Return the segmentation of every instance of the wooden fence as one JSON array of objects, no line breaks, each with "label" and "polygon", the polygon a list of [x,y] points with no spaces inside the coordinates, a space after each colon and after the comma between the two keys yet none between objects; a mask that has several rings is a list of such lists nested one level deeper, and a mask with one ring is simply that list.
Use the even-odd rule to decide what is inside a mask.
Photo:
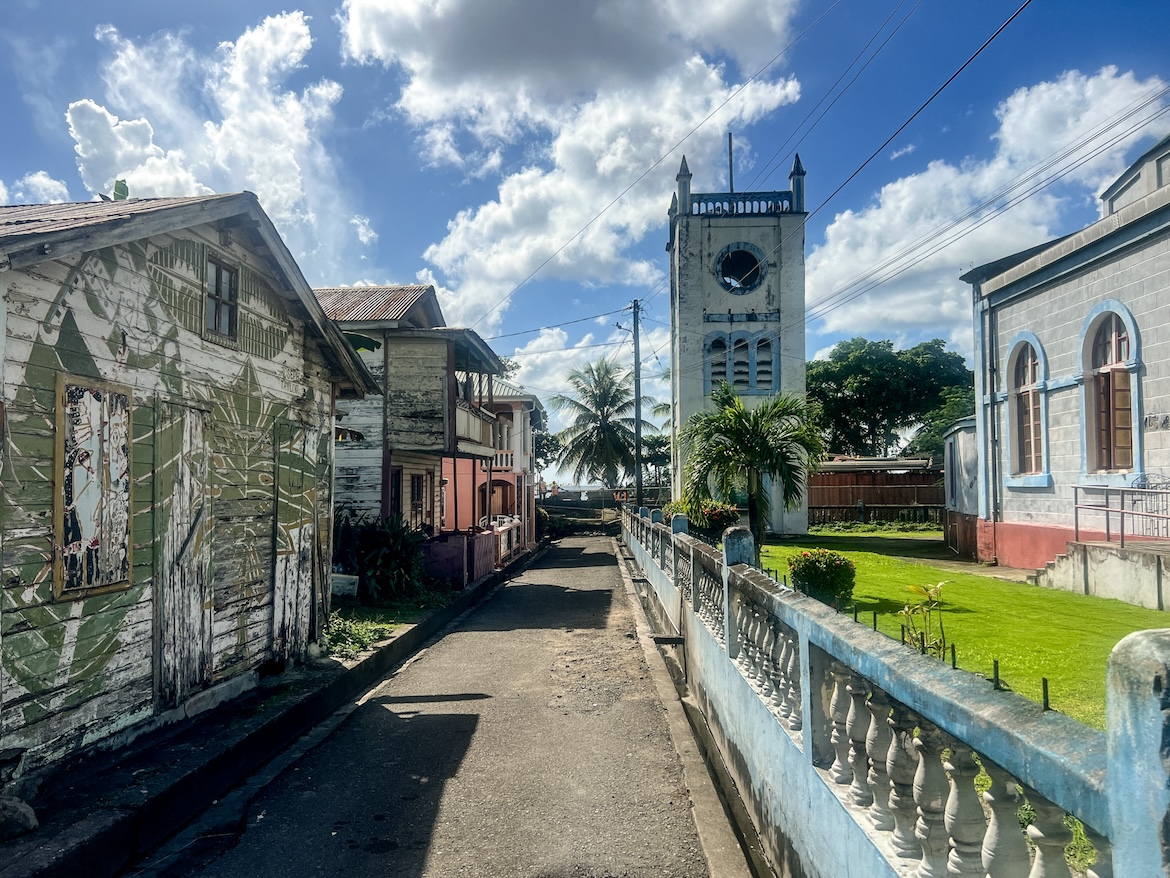
[{"label": "wooden fence", "polygon": [[816,524],[837,521],[897,521],[942,523],[945,495],[941,470],[913,470],[906,472],[865,471],[818,472],[809,479],[809,523]]}]

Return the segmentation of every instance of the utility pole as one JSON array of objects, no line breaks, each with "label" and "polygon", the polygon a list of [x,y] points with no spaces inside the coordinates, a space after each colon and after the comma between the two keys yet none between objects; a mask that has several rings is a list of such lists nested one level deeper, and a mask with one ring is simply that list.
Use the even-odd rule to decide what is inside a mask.
[{"label": "utility pole", "polygon": [[642,419],[641,402],[642,404],[640,357],[640,301],[636,299],[632,302],[633,316],[634,377],[635,413],[635,499],[636,507],[640,509],[643,505],[642,443],[641,425]]}]

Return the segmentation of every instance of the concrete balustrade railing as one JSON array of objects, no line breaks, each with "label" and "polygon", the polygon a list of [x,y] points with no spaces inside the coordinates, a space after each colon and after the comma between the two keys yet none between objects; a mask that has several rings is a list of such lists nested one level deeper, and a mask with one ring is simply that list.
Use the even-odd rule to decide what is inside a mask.
[{"label": "concrete balustrade railing", "polygon": [[[920,654],[776,582],[749,564],[754,558],[750,532],[738,527],[725,532],[722,553],[690,537],[682,515],[666,525],[628,508],[623,515],[623,537],[649,584],[657,614],[683,635],[688,681],[774,864],[812,877],[985,875],[994,878],[1048,878],[1069,875],[1064,853],[1071,836],[1064,815],[1080,818],[1099,855],[1089,877],[1170,875],[1161,826],[1170,823],[1170,774],[1162,743],[1170,738],[1170,631],[1139,632],[1121,641],[1109,662],[1106,734],[1008,692],[996,691],[990,681]],[[1036,815],[1026,833],[1020,831],[1016,812],[1026,800]],[[991,785],[980,796],[975,780],[983,768]]]}]

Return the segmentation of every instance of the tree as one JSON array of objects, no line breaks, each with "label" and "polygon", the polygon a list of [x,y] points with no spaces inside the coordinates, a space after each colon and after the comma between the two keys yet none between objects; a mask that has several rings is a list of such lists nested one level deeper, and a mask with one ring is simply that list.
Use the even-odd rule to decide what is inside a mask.
[{"label": "tree", "polygon": [[684,427],[680,439],[687,462],[683,482],[684,504],[691,509],[714,495],[727,499],[738,486],[747,494],[749,525],[755,541],[756,563],[758,567],[770,506],[770,499],[765,476],[778,486],[785,508],[793,508],[803,497],[807,475],[823,457],[823,446],[809,408],[803,399],[785,394],[773,396],[751,411],[725,381],[710,394],[713,409],[693,414]]},{"label": "tree", "polygon": [[924,415],[922,426],[905,449],[906,453],[931,457],[941,463],[944,453],[944,434],[957,420],[974,415],[975,409],[975,395],[973,387],[950,387],[943,390],[944,404]]},{"label": "tree", "polygon": [[[614,361],[604,358],[595,363],[571,370],[566,378],[575,395],[556,394],[548,402],[554,410],[569,414],[571,424],[556,435],[563,446],[556,460],[561,467],[572,468],[574,481],[580,482],[590,479],[600,480],[605,488],[616,488],[622,476],[633,473],[635,466],[634,442],[635,404],[632,373],[620,371]],[[653,425],[643,421],[643,430],[654,430]]]},{"label": "tree", "polygon": [[807,370],[808,396],[819,408],[818,420],[827,446],[836,452],[860,456],[885,456],[899,446],[898,434],[922,422],[927,413],[939,408],[945,402],[944,391],[949,388],[968,388],[973,386],[973,374],[959,354],[947,351],[941,338],[896,352],[892,342],[855,338],[837,343],[826,360],[810,361]]},{"label": "tree", "polygon": [[643,451],[642,455],[643,465],[653,472],[648,482],[652,485],[661,486],[664,482],[663,472],[670,467],[671,459],[670,436],[660,433],[655,433],[643,436]]},{"label": "tree", "polygon": [[533,429],[533,445],[536,470],[541,472],[555,465],[562,448],[558,435],[551,433],[546,429],[542,427]]}]

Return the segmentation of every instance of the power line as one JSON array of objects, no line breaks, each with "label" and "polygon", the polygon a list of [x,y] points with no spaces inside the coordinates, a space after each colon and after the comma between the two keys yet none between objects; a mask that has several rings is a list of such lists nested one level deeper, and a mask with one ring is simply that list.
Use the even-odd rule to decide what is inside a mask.
[{"label": "power line", "polygon": [[[951,84],[1030,4],[1033,0],[1024,0],[1021,6],[998,27],[993,34],[984,41],[912,114],[842,182],[826,197],[818,207],[806,215],[804,222],[800,224],[799,230],[802,234],[808,220],[821,211],[854,179]],[[779,250],[796,232],[791,230],[765,257],[769,257]],[[712,306],[719,306],[731,294],[725,292]],[[680,204],[680,210],[689,208]]]},{"label": "power line", "polygon": [[596,320],[610,315],[624,312],[631,309],[627,306],[599,314],[573,320],[559,322],[555,324],[532,329],[518,331],[484,338],[483,341],[488,341],[541,332],[547,329],[554,329],[574,324]]},{"label": "power line", "polygon": [[672,154],[695,133],[728,104],[737,97],[754,81],[758,78],[798,41],[840,4],[843,0],[836,0],[833,4],[819,16],[803,31],[795,37],[769,61],[746,80],[673,146],[655,161],[584,225],[526,276],[502,298],[487,310],[470,328],[473,328],[504,304],[523,286],[587,230],[631,190]]},{"label": "power line", "polygon": [[[798,229],[802,234],[808,220],[821,211],[854,179],[951,84],[1030,4],[1033,0],[1024,1],[941,85],[874,151],[812,211],[808,213]],[[769,257],[780,249],[792,236],[798,230],[794,230],[783,236],[781,240],[765,257]],[[718,307],[731,294],[725,293],[713,303],[712,307]],[[690,366],[686,373],[692,373],[703,368],[703,363]]]}]

